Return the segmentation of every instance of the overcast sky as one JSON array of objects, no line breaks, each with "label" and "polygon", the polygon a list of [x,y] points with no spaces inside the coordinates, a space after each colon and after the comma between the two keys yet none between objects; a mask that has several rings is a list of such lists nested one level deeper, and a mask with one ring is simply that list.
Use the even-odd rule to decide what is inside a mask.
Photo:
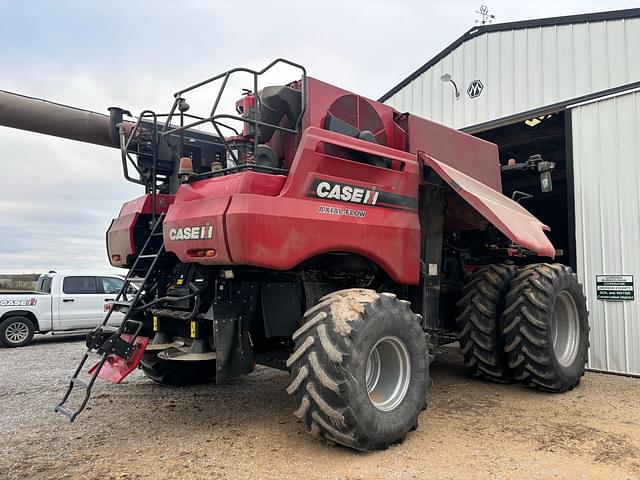
[{"label": "overcast sky", "polygon": [[[170,105],[173,91],[237,65],[259,69],[277,57],[289,58],[306,66],[309,75],[376,99],[474,25],[480,1],[401,0],[243,1],[70,1],[0,0],[0,89],[39,97],[104,113],[109,106],[118,105],[137,113],[146,107],[165,112]],[[118,151],[0,127],[0,273],[42,272],[51,269],[110,270],[104,244],[106,230],[123,202],[141,195],[141,187],[123,180]],[[510,1],[500,0],[486,3],[499,22],[636,7],[638,2],[617,0],[599,1]]]}]

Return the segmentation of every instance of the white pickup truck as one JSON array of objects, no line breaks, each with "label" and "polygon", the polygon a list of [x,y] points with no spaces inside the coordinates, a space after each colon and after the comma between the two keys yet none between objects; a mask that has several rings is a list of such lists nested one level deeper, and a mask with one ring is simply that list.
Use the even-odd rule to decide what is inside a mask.
[{"label": "white pickup truck", "polygon": [[[52,271],[39,277],[35,291],[31,292],[0,293],[0,347],[18,347],[28,344],[36,333],[79,333],[90,330],[101,323],[122,286],[124,278],[116,274],[88,275],[84,273],[60,273]],[[114,311],[109,320],[109,325],[119,325],[124,315]]]}]

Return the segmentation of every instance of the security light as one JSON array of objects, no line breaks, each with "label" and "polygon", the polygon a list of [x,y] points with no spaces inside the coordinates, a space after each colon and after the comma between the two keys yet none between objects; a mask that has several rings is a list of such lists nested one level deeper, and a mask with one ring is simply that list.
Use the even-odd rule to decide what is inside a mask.
[{"label": "security light", "polygon": [[445,82],[449,82],[453,85],[456,99],[458,99],[460,95],[457,84],[454,81],[449,73],[446,73],[441,76],[441,81]]}]

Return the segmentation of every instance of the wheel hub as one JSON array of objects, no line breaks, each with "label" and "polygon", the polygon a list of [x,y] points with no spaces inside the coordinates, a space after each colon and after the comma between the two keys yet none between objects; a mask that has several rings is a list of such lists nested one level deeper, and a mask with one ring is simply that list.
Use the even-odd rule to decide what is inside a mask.
[{"label": "wheel hub", "polygon": [[365,384],[370,401],[380,411],[390,411],[396,408],[403,400],[407,392],[411,378],[411,366],[409,354],[406,346],[398,337],[388,336],[379,340],[372,349],[368,358],[365,370]]},{"label": "wheel hub", "polygon": [[5,332],[6,339],[10,342],[14,344],[20,343],[24,341],[28,338],[29,332],[28,326],[21,322],[15,322],[8,326]]},{"label": "wheel hub", "polygon": [[561,291],[557,298],[553,308],[552,321],[552,335],[554,352],[557,360],[562,366],[569,367],[573,364],[577,356],[580,340],[580,324],[578,310],[575,302],[570,294],[565,291]]}]

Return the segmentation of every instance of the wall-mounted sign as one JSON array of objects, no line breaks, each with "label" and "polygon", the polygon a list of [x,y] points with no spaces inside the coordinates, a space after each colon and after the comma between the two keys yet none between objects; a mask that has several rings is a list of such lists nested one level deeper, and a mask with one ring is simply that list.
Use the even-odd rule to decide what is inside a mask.
[{"label": "wall-mounted sign", "polygon": [[477,79],[475,80],[471,81],[467,89],[467,94],[468,94],[470,98],[475,98],[479,96],[482,92],[484,87],[481,81]]},{"label": "wall-mounted sign", "polygon": [[616,300],[620,301],[627,300],[634,300],[634,292],[633,275],[596,275],[596,291],[598,300]]}]

